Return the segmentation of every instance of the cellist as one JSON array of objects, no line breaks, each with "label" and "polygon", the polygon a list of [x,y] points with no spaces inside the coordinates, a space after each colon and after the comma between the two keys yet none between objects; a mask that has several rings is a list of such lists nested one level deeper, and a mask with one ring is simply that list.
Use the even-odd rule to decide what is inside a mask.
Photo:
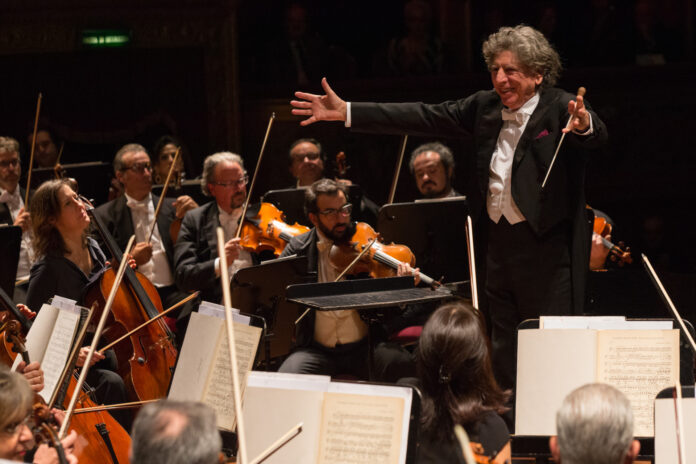
[{"label": "cellist", "polygon": [[[90,220],[83,203],[65,180],[46,181],[37,190],[31,205],[31,214],[34,237],[34,249],[39,259],[32,268],[27,296],[27,306],[38,311],[54,294],[80,302],[88,286],[99,278],[108,264],[105,256],[96,241],[87,236]],[[94,362],[99,361],[95,368],[91,369],[88,383],[95,386],[95,395],[100,402],[109,404],[126,402],[125,386],[121,378],[116,372],[116,361],[112,351],[107,351],[105,357],[95,352]],[[130,414],[114,412],[114,416],[127,430],[130,420]],[[81,367],[86,357],[86,351],[83,347],[77,361],[77,367]]]}]

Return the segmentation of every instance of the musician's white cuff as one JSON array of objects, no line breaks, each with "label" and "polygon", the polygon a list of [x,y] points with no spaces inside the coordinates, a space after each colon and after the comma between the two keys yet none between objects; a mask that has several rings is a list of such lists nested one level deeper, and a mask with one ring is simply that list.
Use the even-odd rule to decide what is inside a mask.
[{"label": "musician's white cuff", "polygon": [[351,127],[352,120],[351,113],[351,102],[347,102],[346,105],[346,116],[345,127]]},{"label": "musician's white cuff", "polygon": [[220,271],[220,258],[218,257],[219,258],[215,258],[214,264],[214,268],[216,277],[220,277],[221,272]]},{"label": "musician's white cuff", "polygon": [[592,118],[591,114],[589,114],[590,122],[588,129],[582,132],[573,129],[572,132],[578,135],[585,136],[591,135],[593,132],[593,127]]}]

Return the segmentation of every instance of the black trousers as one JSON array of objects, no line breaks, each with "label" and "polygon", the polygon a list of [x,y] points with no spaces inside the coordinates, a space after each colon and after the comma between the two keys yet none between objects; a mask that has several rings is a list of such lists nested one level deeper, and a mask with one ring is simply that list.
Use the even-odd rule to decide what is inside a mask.
[{"label": "black trousers", "polygon": [[486,281],[486,291],[491,323],[491,339],[493,368],[497,382],[505,389],[514,388],[516,376],[517,327],[523,320],[544,315],[570,315],[572,310],[572,286],[570,266],[571,229],[569,223],[562,223],[542,237],[537,236],[526,221],[511,226],[503,216],[497,224],[489,221]]}]

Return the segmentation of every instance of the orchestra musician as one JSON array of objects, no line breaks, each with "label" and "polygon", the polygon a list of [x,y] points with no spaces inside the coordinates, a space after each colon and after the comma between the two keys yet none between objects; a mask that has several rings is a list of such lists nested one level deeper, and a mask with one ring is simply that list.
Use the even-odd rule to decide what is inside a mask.
[{"label": "orchestra musician", "polygon": [[[307,117],[301,124],[306,125],[323,120],[341,120],[358,132],[407,133],[423,136],[473,136],[475,151],[469,171],[472,177],[467,195],[477,234],[487,241],[485,285],[492,327],[492,359],[496,378],[503,388],[514,387],[516,371],[517,324],[523,320],[547,314],[567,315],[583,309],[589,253],[584,207],[584,174],[588,156],[600,149],[607,140],[606,126],[586,105],[582,96],[577,97],[553,87],[561,69],[560,57],[539,31],[527,26],[502,27],[483,43],[483,53],[494,89],[480,91],[464,99],[433,105],[417,103],[348,103],[339,98],[324,79],[322,83],[326,96],[296,92],[293,114]],[[542,192],[541,185],[562,134],[568,133]],[[571,114],[570,127],[565,127]]]},{"label": "orchestra musician", "polygon": [[510,394],[499,387],[493,375],[487,341],[482,322],[473,308],[468,303],[459,302],[442,305],[436,310],[425,325],[419,341],[416,359],[418,369],[419,387],[422,393],[422,405],[419,453],[416,460],[417,464],[433,464],[462,462],[462,452],[454,434],[454,424],[462,425],[468,434],[477,462],[489,462],[493,464],[509,464],[511,457],[510,438],[506,424],[498,414],[506,411],[505,404]]},{"label": "orchestra musician", "polygon": [[[18,185],[21,174],[21,164],[19,143],[11,137],[0,137],[0,223],[22,227],[22,236],[16,280],[22,280],[27,279],[34,260],[33,250],[31,246],[32,235],[30,214],[24,203],[26,190]],[[24,303],[26,299],[27,283],[15,286],[14,301]]]},{"label": "orchestra musician", "polygon": [[[88,287],[98,280],[107,266],[107,259],[96,241],[87,235],[90,223],[85,206],[70,186],[68,180],[53,180],[43,183],[37,190],[31,202],[31,215],[34,237],[34,251],[39,258],[32,268],[27,296],[27,307],[37,311],[55,295],[81,302]],[[106,350],[105,355],[95,352],[92,359],[93,365],[87,377],[87,382],[95,387],[95,393],[98,400],[107,404],[122,403],[126,400],[125,384],[116,371],[116,358],[112,350]],[[126,429],[130,419],[128,411],[114,411],[113,415]],[[86,359],[88,347],[82,347],[78,356],[76,366],[81,367]]]},{"label": "orchestra musician", "polygon": [[[296,329],[296,348],[280,366],[279,372],[329,375],[350,374],[363,379],[368,378],[368,325],[361,319],[357,310],[340,310],[336,311],[311,311],[303,317]],[[293,237],[279,257],[295,255],[308,257],[307,273],[316,272],[318,282],[333,282],[340,272],[329,263],[329,254],[333,243],[349,240],[353,233],[350,221],[352,206],[346,200],[345,188],[341,183],[328,179],[320,179],[305,191],[305,208],[309,219],[314,226],[309,232]],[[394,380],[410,375],[408,367],[413,365],[410,354],[389,344],[383,343],[376,346],[374,354],[375,369],[378,380]],[[390,379],[384,379],[383,375],[394,370],[393,365],[404,366],[405,373],[399,372]],[[412,275],[412,269],[407,264],[399,269],[399,275]]]},{"label": "orchestra musician", "polygon": [[258,263],[255,255],[241,248],[239,238],[235,238],[247,191],[248,176],[244,168],[243,160],[239,155],[229,152],[220,152],[208,156],[204,161],[201,187],[205,196],[212,196],[214,200],[188,212],[184,217],[174,251],[174,260],[176,264],[176,283],[182,291],[201,291],[201,300],[219,303],[222,298],[220,282],[220,261],[217,250],[216,227],[222,226],[226,240],[225,247],[226,256],[230,271],[230,278],[238,270]]},{"label": "orchestra musician", "polygon": [[[54,134],[48,129],[44,127],[39,127],[36,133],[36,138],[34,158],[37,168],[54,168],[58,160],[59,152]],[[33,130],[27,137],[28,145],[31,146],[33,137]]]},{"label": "orchestra musician", "polygon": [[162,185],[166,179],[175,156],[178,149],[181,151],[174,171],[183,176],[185,170],[184,155],[182,144],[177,138],[168,135],[164,135],[157,140],[154,146],[153,151],[154,162],[152,171],[153,183]]},{"label": "orchestra musician", "polygon": [[607,384],[595,383],[579,387],[566,396],[556,415],[556,427],[557,435],[550,438],[549,446],[555,463],[563,464],[601,463],[606,464],[632,464],[640,452],[640,442],[633,438],[634,419],[631,403],[622,392]]},{"label": "orchestra musician", "polygon": [[[10,371],[8,367],[0,365],[0,459],[38,464],[58,464],[59,462],[56,450],[51,448],[44,444],[36,447],[31,428],[32,424],[32,407],[34,402],[35,394],[24,377],[17,373]],[[71,452],[77,439],[77,434],[73,430],[61,442],[67,458],[70,464],[77,464],[78,460]],[[53,410],[54,415],[58,421],[62,421],[62,415],[60,411]],[[33,456],[29,462],[29,454],[33,451]]]},{"label": "orchestra musician", "polygon": [[409,164],[409,168],[411,173],[414,177],[417,187],[423,198],[435,199],[462,196],[452,186],[452,181],[454,174],[455,161],[451,150],[445,145],[439,142],[431,142],[419,146],[412,152]]},{"label": "orchestra musician", "polygon": [[161,400],[146,405],[140,410],[133,426],[131,449],[131,464],[219,464],[222,443],[221,436],[218,430],[215,411],[209,406],[200,402]]},{"label": "orchestra musician", "polygon": [[[95,213],[113,237],[121,250],[125,248],[130,237],[135,234],[136,242],[131,253],[137,265],[137,270],[150,280],[156,288],[164,307],[169,307],[186,297],[175,285],[173,260],[174,253],[170,233],[170,226],[176,217],[182,217],[187,212],[198,206],[190,196],[182,195],[172,202],[168,199],[164,200],[157,218],[155,218],[155,210],[160,198],[151,193],[152,183],[152,167],[150,157],[143,146],[131,143],[125,145],[116,153],[113,163],[114,171],[118,180],[124,187],[124,194],[96,208]],[[157,224],[150,239],[150,231],[155,220]]]}]

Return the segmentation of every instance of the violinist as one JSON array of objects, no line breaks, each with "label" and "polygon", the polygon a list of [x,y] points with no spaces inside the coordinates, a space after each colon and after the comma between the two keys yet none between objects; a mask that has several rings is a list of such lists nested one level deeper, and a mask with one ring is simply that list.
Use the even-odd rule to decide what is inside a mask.
[{"label": "violinist", "polygon": [[[35,395],[26,380],[19,374],[12,372],[5,366],[0,366],[0,458],[12,461],[31,462],[38,464],[58,464],[59,460],[55,450],[42,443],[37,449],[31,429],[33,424],[32,409]],[[73,431],[61,442],[69,463],[74,464],[78,462],[72,451],[78,435]],[[61,412],[53,410],[55,416],[59,423],[62,419]],[[34,452],[32,461],[27,461],[29,452]]]},{"label": "violinist", "polygon": [[[350,374],[365,380],[368,376],[368,325],[361,319],[357,310],[340,310],[336,311],[310,311],[298,324],[296,334],[296,348],[279,368],[279,372],[326,375]],[[309,232],[293,238],[279,257],[295,255],[308,256],[308,273],[317,272],[318,282],[333,282],[341,271],[334,268],[329,261],[329,255],[333,244],[350,240],[353,234],[351,219],[352,204],[347,203],[344,185],[329,179],[320,179],[305,191],[305,208],[309,219],[314,226]],[[379,372],[390,370],[382,367],[410,358],[407,354],[386,344],[378,344],[374,353],[375,365],[380,366]],[[399,270],[399,275],[410,275],[413,271],[406,265]]]},{"label": "violinist", "polygon": [[434,199],[462,196],[452,186],[452,181],[454,174],[455,161],[451,149],[438,141],[421,145],[414,149],[411,155],[409,166],[410,172],[414,177],[417,187],[423,198]]},{"label": "violinist", "polygon": [[561,464],[601,463],[610,464],[629,464],[634,463],[640,450],[640,442],[633,438],[634,419],[631,403],[623,393],[608,384],[595,383],[585,385],[576,389],[567,395],[556,415],[556,427],[557,435],[550,438],[550,449],[555,462]]},{"label": "violinist", "polygon": [[[131,236],[135,233],[136,243],[131,254],[137,263],[137,270],[147,277],[154,285],[164,306],[168,307],[185,297],[177,288],[174,282],[173,247],[169,232],[170,226],[175,217],[182,217],[188,211],[198,206],[190,196],[181,196],[172,202],[166,198],[156,219],[155,210],[159,197],[151,193],[152,183],[152,167],[150,158],[144,147],[138,144],[127,144],[117,152],[113,164],[115,175],[125,190],[124,195],[96,208],[95,213],[113,236],[118,246],[123,250]],[[158,222],[150,239],[150,230],[154,221]]]},{"label": "violinist", "polygon": [[239,238],[235,238],[247,192],[248,177],[241,156],[230,152],[220,152],[208,156],[204,161],[201,187],[205,196],[212,196],[214,200],[189,212],[185,215],[175,247],[176,279],[177,285],[184,291],[200,290],[202,300],[218,303],[222,300],[222,294],[219,280],[220,274],[220,260],[217,252],[216,227],[222,226],[226,237],[225,250],[228,264],[230,268],[230,278],[238,270],[256,263],[257,258],[249,252],[241,248]]},{"label": "violinist", "polygon": [[[59,153],[58,146],[61,143],[57,143],[56,138],[52,132],[47,127],[39,127],[36,133],[36,138],[34,158],[37,168],[54,168],[58,159]],[[31,146],[33,137],[33,131],[27,135],[28,146]]]},{"label": "violinist", "polygon": [[[31,244],[32,235],[30,214],[24,204],[25,190],[18,185],[21,174],[21,164],[19,143],[11,137],[0,137],[0,224],[14,225],[22,228],[22,239],[20,247],[20,253],[16,279],[21,280],[28,278],[30,270],[34,260],[34,256]],[[21,303],[25,302],[27,287],[26,283],[15,287],[14,300]]]},{"label": "violinist", "polygon": [[189,401],[163,400],[143,406],[133,425],[131,453],[131,464],[219,464],[222,445],[221,435],[218,430],[215,411],[206,404]]},{"label": "violinist", "polygon": [[[85,206],[70,186],[67,180],[52,180],[44,183],[38,188],[31,204],[31,214],[34,237],[34,250],[39,258],[32,268],[27,297],[27,306],[37,311],[55,295],[81,302],[88,286],[98,280],[107,265],[106,257],[95,240],[87,235],[90,222]],[[126,395],[124,382],[116,372],[116,360],[112,350],[108,350],[105,356],[95,352],[92,362],[100,361],[88,372],[87,381],[96,388],[95,393],[98,400],[105,404],[121,403],[125,401]],[[127,426],[129,419],[128,412],[114,411],[114,418]],[[87,347],[82,347],[77,360],[76,367],[81,367],[86,359]]]}]

